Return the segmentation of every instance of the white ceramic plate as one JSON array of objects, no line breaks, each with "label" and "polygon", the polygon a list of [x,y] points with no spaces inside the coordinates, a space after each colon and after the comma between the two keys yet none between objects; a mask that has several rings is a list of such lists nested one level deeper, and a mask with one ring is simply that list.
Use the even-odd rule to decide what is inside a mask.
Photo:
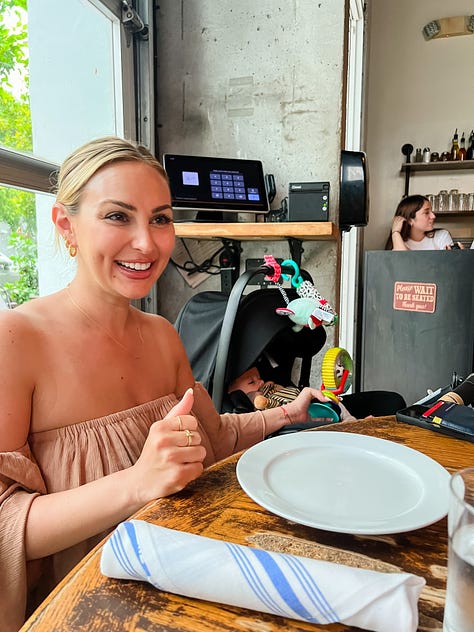
[{"label": "white ceramic plate", "polygon": [[275,514],[295,522],[324,530],[355,534],[386,534],[410,531],[432,524],[447,514],[448,504],[449,473],[438,462],[415,450],[388,440],[350,433],[317,431],[294,433],[265,440],[244,452],[237,464],[237,478],[243,490],[257,503]]}]

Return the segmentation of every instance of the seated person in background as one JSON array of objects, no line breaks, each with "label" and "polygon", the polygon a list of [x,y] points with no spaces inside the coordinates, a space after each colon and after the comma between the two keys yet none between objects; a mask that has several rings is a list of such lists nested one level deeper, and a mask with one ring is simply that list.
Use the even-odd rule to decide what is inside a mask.
[{"label": "seated person in background", "polygon": [[[282,386],[270,381],[265,382],[261,377],[257,367],[251,367],[246,371],[230,383],[228,390],[229,394],[236,391],[241,391],[246,394],[256,410],[263,410],[285,406],[290,402],[296,399],[300,392],[298,388],[294,386]],[[337,406],[340,410],[339,416],[341,420],[356,420],[339,400]],[[287,420],[290,424],[294,421],[291,417]]]},{"label": "seated person in background", "polygon": [[[401,251],[408,250],[440,250],[451,249],[454,244],[450,233],[446,230],[433,228],[434,222],[436,218],[428,198],[422,195],[411,195],[402,199],[397,208],[392,223],[391,234],[387,241],[385,248],[387,250]],[[462,249],[463,245],[457,244]]]}]

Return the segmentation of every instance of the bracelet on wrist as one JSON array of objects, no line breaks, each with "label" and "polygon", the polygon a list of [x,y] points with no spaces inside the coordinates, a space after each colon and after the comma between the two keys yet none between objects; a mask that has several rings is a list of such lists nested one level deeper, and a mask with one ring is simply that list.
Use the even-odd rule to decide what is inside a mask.
[{"label": "bracelet on wrist", "polygon": [[291,424],[293,423],[285,407],[284,406],[280,406],[280,408],[282,412],[285,419],[286,420],[287,420],[289,424]]}]

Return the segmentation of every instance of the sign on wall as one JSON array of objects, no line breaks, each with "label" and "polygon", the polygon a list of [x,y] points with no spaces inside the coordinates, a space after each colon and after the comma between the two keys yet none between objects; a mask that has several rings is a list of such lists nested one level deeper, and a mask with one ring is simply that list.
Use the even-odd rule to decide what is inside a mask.
[{"label": "sign on wall", "polygon": [[433,313],[436,308],[436,296],[437,286],[433,283],[395,281],[394,285],[393,300],[393,308],[397,310],[412,311],[416,312]]}]

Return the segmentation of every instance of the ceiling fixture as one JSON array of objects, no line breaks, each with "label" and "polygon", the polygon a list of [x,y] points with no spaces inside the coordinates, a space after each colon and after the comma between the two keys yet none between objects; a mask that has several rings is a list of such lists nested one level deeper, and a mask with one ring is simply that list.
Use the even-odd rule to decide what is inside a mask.
[{"label": "ceiling fixture", "polygon": [[426,40],[473,34],[474,32],[474,15],[468,16],[456,16],[436,19],[425,25],[422,30],[424,36]]}]

